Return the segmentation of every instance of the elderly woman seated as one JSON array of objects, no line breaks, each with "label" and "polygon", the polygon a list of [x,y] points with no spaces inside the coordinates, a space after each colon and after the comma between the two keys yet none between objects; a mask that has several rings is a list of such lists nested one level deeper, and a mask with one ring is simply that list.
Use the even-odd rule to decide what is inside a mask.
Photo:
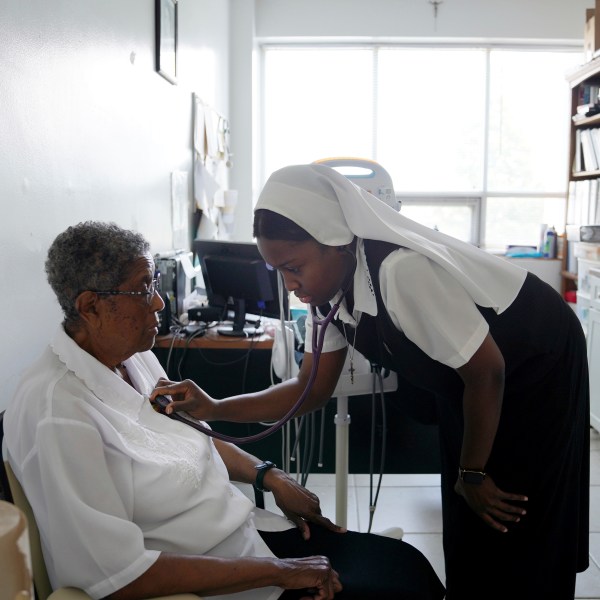
[{"label": "elderly woman seated", "polygon": [[276,467],[264,472],[264,483],[287,518],[258,508],[229,481],[255,483],[259,460],[235,446],[212,438],[155,411],[148,399],[158,379],[167,376],[151,351],[158,331],[157,313],[165,306],[157,290],[153,258],[143,237],[113,224],[89,222],[70,227],[56,238],[49,250],[46,265],[47,277],[64,313],[64,320],[45,352],[25,374],[5,415],[7,456],[36,514],[51,584],[83,588],[90,596],[135,599],[185,592],[206,596],[251,599],[300,598],[408,598],[439,599],[445,590],[424,555],[406,543],[373,535],[343,531],[321,515],[318,498]]}]

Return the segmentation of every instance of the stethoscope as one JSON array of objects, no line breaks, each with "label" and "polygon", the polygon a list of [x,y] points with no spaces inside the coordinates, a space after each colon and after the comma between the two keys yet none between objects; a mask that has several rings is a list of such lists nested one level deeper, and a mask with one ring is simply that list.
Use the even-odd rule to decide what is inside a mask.
[{"label": "stethoscope", "polygon": [[350,254],[354,260],[354,266],[342,288],[339,299],[333,305],[325,317],[319,317],[316,309],[312,304],[310,307],[313,324],[312,335],[312,348],[313,360],[310,374],[306,386],[296,402],[286,414],[278,421],[260,433],[243,437],[230,436],[213,430],[176,412],[169,414],[165,413],[165,408],[172,402],[165,396],[159,395],[151,402],[157,411],[183,423],[211,437],[224,441],[237,444],[244,444],[259,441],[278,431],[294,417],[312,390],[317,374],[324,341],[325,331],[339,310],[342,301],[346,295],[353,280],[357,264],[356,257],[349,249],[343,250]]}]

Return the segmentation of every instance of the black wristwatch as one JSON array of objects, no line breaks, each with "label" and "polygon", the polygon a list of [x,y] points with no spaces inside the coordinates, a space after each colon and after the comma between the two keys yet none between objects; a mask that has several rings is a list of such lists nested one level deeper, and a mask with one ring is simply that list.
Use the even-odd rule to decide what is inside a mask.
[{"label": "black wristwatch", "polygon": [[260,464],[254,466],[257,471],[258,471],[254,485],[257,490],[262,492],[266,492],[271,491],[264,488],[263,484],[263,480],[265,475],[268,470],[277,466],[276,464],[270,461],[266,461]]},{"label": "black wristwatch", "polygon": [[459,467],[459,478],[465,483],[470,484],[474,484],[478,485],[482,484],[486,477],[486,473],[482,471],[469,469],[465,468]]}]

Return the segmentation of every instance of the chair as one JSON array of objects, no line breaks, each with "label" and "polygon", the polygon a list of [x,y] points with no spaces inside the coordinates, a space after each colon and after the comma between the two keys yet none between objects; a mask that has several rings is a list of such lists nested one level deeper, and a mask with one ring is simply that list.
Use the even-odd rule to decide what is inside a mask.
[{"label": "chair", "polygon": [[39,600],[46,600],[52,592],[45,566],[42,554],[39,533],[32,509],[25,495],[8,462],[6,460],[4,464],[9,487],[5,492],[10,493],[11,497],[6,499],[17,506],[25,516],[28,524],[33,575],[34,584]]},{"label": "chair", "polygon": [[0,600],[33,600],[33,585],[27,521],[22,511],[12,503],[0,499],[0,582]]},{"label": "chair", "polygon": [[339,172],[356,185],[362,188],[399,212],[401,208],[401,202],[395,195],[392,179],[386,169],[375,161],[368,159],[353,157],[337,157],[335,158],[325,158],[314,161],[315,164],[319,164],[333,168]]},{"label": "chair", "polygon": [[[53,591],[47,573],[42,551],[39,532],[33,511],[27,498],[8,461],[2,460],[0,464],[0,483],[4,492],[5,500],[14,504],[24,513],[28,524],[34,586],[37,600],[90,600],[90,596],[80,589],[74,588],[63,588]],[[155,600],[202,600],[199,596],[192,594],[177,594],[162,597]],[[0,449],[2,446],[4,433],[3,412],[0,412]]]}]

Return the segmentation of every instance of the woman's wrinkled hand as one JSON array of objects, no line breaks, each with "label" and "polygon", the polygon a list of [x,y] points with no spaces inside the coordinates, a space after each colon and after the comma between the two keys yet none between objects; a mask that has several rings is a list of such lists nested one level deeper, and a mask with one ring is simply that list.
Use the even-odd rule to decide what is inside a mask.
[{"label": "woman's wrinkled hand", "polygon": [[340,592],[342,588],[338,573],[332,568],[327,557],[323,556],[311,556],[302,558],[286,559],[280,559],[282,578],[278,585],[286,589],[306,589],[307,593],[301,600],[333,600],[336,593]]},{"label": "woman's wrinkled hand", "polygon": [[159,395],[169,396],[173,402],[166,407],[165,411],[168,415],[174,412],[185,411],[194,418],[205,421],[217,420],[216,411],[218,403],[192,381],[188,379],[180,382],[174,382],[164,378],[160,378],[150,396],[150,401],[152,401]]},{"label": "woman's wrinkled hand", "polygon": [[315,494],[303,487],[285,472],[279,469],[271,469],[265,475],[264,484],[273,494],[275,502],[288,519],[294,523],[300,531],[303,539],[307,540],[310,536],[310,531],[308,523],[314,523],[338,533],[343,533],[347,530],[338,526],[322,515],[319,499]]},{"label": "woman's wrinkled hand", "polygon": [[529,499],[523,495],[504,492],[496,486],[492,478],[488,474],[481,484],[468,484],[458,478],[454,488],[456,493],[463,497],[469,506],[486,524],[502,533],[506,533],[508,529],[504,523],[518,523],[522,516],[526,516],[526,510],[522,507],[514,504],[518,502],[525,502]]}]

